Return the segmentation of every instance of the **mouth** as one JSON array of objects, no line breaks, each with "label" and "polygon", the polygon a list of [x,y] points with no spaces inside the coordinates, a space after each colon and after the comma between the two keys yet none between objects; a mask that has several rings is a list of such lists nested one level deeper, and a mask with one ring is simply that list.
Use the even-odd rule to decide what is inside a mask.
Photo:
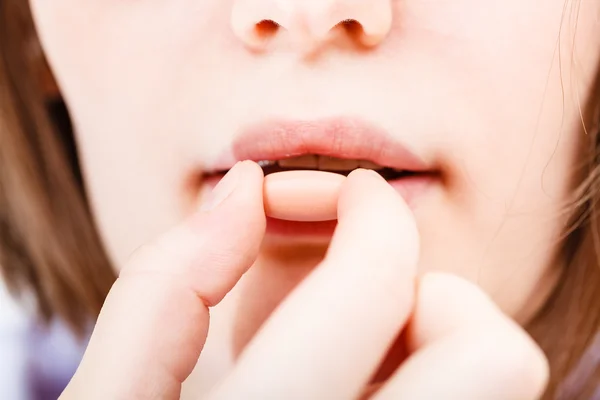
[{"label": "mouth", "polygon": [[[370,124],[350,118],[339,118],[319,121],[272,121],[252,126],[240,134],[231,147],[216,163],[205,167],[205,182],[211,186],[217,182],[237,161],[250,160],[257,162],[263,170],[265,176],[278,172],[302,170],[323,171],[346,175],[358,168],[375,170],[394,187],[410,205],[429,187],[440,178],[439,169],[422,160],[383,130]],[[335,221],[310,222],[284,221],[269,218],[267,232],[284,236],[330,236],[335,226]]]},{"label": "mouth", "polygon": [[[302,170],[307,170],[327,172],[340,174],[346,176],[354,170],[359,168],[372,170],[380,174],[385,180],[390,181],[428,173],[428,171],[420,171],[396,169],[391,167],[387,167],[367,160],[361,160],[340,158],[315,154],[306,154],[300,156],[285,158],[274,160],[255,160],[263,170],[265,176],[275,173],[280,172]],[[224,175],[229,170],[218,170],[206,175],[208,176],[217,175]]]}]

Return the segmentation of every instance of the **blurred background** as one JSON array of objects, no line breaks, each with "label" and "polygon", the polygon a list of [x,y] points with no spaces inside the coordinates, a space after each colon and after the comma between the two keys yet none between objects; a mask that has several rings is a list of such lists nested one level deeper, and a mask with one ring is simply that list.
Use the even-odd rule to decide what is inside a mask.
[{"label": "blurred background", "polygon": [[17,303],[9,294],[0,280],[0,400],[56,400],[68,382],[75,370],[82,356],[86,343],[76,339],[64,325],[56,320],[48,325],[42,324],[32,317],[33,313],[28,310],[24,304]]}]

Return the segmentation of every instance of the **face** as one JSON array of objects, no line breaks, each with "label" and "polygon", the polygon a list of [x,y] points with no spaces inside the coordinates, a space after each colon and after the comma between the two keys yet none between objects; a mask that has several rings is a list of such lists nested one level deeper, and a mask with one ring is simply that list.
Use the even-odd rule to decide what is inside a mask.
[{"label": "face", "polygon": [[[120,267],[132,250],[194,211],[207,169],[241,154],[255,140],[268,146],[275,140],[294,142],[294,125],[317,126],[311,135],[327,134],[327,124],[340,124],[338,145],[352,136],[353,120],[377,129],[444,177],[428,184],[413,205],[422,241],[420,270],[448,270],[478,282],[509,315],[525,321],[551,286],[556,269],[555,252],[566,219],[561,209],[574,184],[572,167],[585,140],[578,107],[586,105],[597,69],[600,32],[598,2],[553,0],[453,0],[336,0],[327,2],[287,0],[162,0],[122,1],[30,0],[40,36],[71,113],[87,187],[101,234],[116,266]],[[280,299],[320,261],[328,238],[270,235],[256,264],[229,297],[215,311],[201,369],[205,367],[215,379]],[[367,146],[370,139],[359,134],[355,139]],[[268,158],[257,151],[253,158]]]}]

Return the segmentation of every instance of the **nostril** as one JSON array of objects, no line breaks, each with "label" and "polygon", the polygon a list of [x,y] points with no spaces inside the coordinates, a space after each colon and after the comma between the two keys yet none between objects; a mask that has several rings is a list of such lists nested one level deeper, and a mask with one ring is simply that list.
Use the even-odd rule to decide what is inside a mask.
[{"label": "nostril", "polygon": [[259,39],[264,40],[269,39],[276,34],[280,27],[278,23],[272,20],[263,20],[255,25],[255,33]]},{"label": "nostril", "polygon": [[389,30],[389,24],[382,24],[378,25],[374,24],[364,24],[353,18],[349,18],[341,21],[334,26],[334,29],[344,32],[345,35],[353,41],[355,45],[368,48],[373,47],[379,44],[387,34]]},{"label": "nostril", "polygon": [[350,37],[356,40],[360,39],[364,32],[364,30],[361,23],[354,19],[347,19],[342,21],[337,25],[341,26]]},{"label": "nostril", "polygon": [[340,22],[340,24],[346,29],[351,29],[349,30],[357,29],[361,29],[361,25],[357,20],[353,19],[346,19]]}]

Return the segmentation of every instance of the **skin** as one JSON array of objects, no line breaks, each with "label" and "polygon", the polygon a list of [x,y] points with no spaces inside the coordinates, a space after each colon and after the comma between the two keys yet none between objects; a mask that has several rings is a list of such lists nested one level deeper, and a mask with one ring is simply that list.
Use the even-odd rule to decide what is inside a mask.
[{"label": "skin", "polygon": [[[241,356],[233,370],[204,399],[268,398],[339,399],[363,398],[374,390],[365,386],[399,330],[408,329],[411,356],[371,398],[380,400],[425,398],[498,399],[536,399],[540,394],[549,375],[544,356],[530,338],[474,285],[446,274],[430,274],[420,279],[418,296],[415,291],[419,244],[414,216],[396,192],[378,174],[360,169],[349,176],[342,187],[338,202],[339,224],[326,257],[317,270],[286,299]],[[60,400],[121,398],[150,399],[180,399],[182,382],[189,376],[204,344],[208,329],[210,307],[218,304],[257,257],[265,227],[262,193],[262,172],[253,162],[240,163],[206,208],[136,252],[125,267],[107,299],[79,369]],[[347,325],[363,326],[348,332]],[[401,246],[394,245],[397,237],[403,240]],[[412,312],[412,321],[405,327]]]},{"label": "skin", "polygon": [[[117,270],[122,270],[133,250],[195,213],[204,165],[215,160],[246,126],[271,118],[311,120],[349,115],[375,122],[426,162],[439,165],[446,179],[422,198],[414,214],[420,238],[417,270],[420,277],[432,271],[451,273],[482,288],[504,314],[524,324],[543,303],[558,277],[557,247],[567,215],[560,212],[574,185],[573,168],[584,139],[579,107],[587,104],[599,63],[600,3],[591,1],[566,3],[562,0],[449,1],[415,0],[336,0],[328,10],[323,2],[252,0],[162,0],[122,1],[30,0],[42,42],[72,116],[87,189],[102,238]],[[327,245],[292,242],[261,247],[251,268],[220,304],[211,310],[211,330],[196,369],[183,389],[183,397],[209,392],[218,380],[235,373],[236,358],[279,303],[308,276],[313,277],[324,258]],[[247,28],[262,19],[272,19],[283,25],[267,43],[257,43]],[[328,35],[330,28],[348,16],[365,25],[369,37],[351,38],[338,28]],[[383,319],[384,301],[369,311],[377,321]],[[342,267],[328,289],[341,285],[347,273]],[[351,233],[365,241],[362,220]],[[222,237],[231,247],[237,243],[233,237]],[[403,246],[399,235],[389,247]],[[350,46],[355,40],[371,47]]]}]

